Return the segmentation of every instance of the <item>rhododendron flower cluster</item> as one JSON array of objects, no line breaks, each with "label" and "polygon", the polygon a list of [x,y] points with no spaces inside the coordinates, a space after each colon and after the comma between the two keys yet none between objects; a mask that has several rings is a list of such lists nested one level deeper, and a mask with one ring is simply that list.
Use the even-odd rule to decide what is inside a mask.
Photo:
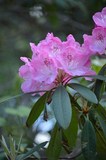
[{"label": "rhododendron flower cluster", "polygon": [[84,34],[84,42],[82,46],[77,42],[76,42],[74,38],[71,34],[68,36],[66,41],[62,41],[57,37],[55,37],[52,33],[48,33],[45,39],[41,41],[40,41],[38,45],[33,44],[35,43],[30,43],[31,48],[32,52],[32,58],[30,59],[25,57],[21,57],[21,59],[25,64],[19,68],[19,75],[25,80],[22,84],[22,89],[25,93],[29,92],[40,91],[46,91],[55,88],[61,84],[64,85],[70,81],[74,76],[94,75],[96,73],[95,72],[91,70],[90,59],[91,55],[97,54],[104,54],[106,49],[106,8],[105,8],[100,12],[94,14],[93,19],[95,23],[95,27],[92,32],[92,35],[88,35]]},{"label": "rhododendron flower cluster", "polygon": [[95,23],[95,27],[92,32],[92,35],[88,35],[84,34],[84,44],[82,46],[85,51],[90,52],[88,53],[92,55],[97,54],[101,54],[99,55],[105,54],[106,48],[106,7],[100,12],[98,12],[93,15],[93,19]]},{"label": "rhododendron flower cluster", "polygon": [[83,51],[79,43],[75,41],[74,37],[71,35],[68,36],[66,41],[62,42],[58,37],[54,37],[52,33],[48,33],[46,38],[43,40],[37,45],[33,44],[35,43],[30,43],[31,49],[33,54],[31,59],[25,57],[21,57],[21,60],[26,64],[22,66],[21,66],[19,70],[19,74],[24,80],[23,84],[22,85],[22,89],[25,93],[30,92],[46,90],[49,90],[54,88],[61,84],[65,84],[69,82],[70,79],[74,76],[79,76],[83,75],[94,74],[94,71],[91,70],[90,63],[90,56]]}]

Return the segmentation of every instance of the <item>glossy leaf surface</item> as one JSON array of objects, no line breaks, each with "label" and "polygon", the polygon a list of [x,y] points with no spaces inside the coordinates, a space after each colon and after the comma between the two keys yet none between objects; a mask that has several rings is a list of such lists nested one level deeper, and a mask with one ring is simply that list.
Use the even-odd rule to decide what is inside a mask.
[{"label": "glossy leaf surface", "polygon": [[66,137],[68,141],[68,143],[71,148],[75,147],[76,142],[77,138],[78,130],[78,122],[77,113],[75,107],[76,106],[72,106],[72,118],[71,122],[69,126],[66,130],[63,131],[65,136],[66,136]]},{"label": "glossy leaf surface", "polygon": [[[98,101],[101,97],[102,93],[100,92],[102,92],[102,88],[104,81],[103,79],[99,80],[101,79],[97,79],[95,83],[94,93],[95,93],[98,99]],[[106,76],[105,77],[106,71],[106,63],[101,69],[98,74],[98,76],[103,76],[105,79]],[[105,80],[105,81],[106,81],[106,80]]]},{"label": "glossy leaf surface", "polygon": [[44,143],[38,144],[38,145],[34,147],[26,153],[17,157],[16,160],[24,160],[31,156],[34,152],[38,151],[45,146],[47,142],[42,142]]},{"label": "glossy leaf surface", "polygon": [[66,129],[69,125],[71,121],[72,113],[72,111],[70,99],[68,94],[66,90],[63,86],[59,86],[54,93],[52,97],[52,105],[51,105],[54,112],[55,117],[58,123],[62,128]]},{"label": "glossy leaf surface", "polygon": [[86,120],[86,121],[83,128],[81,136],[81,141],[82,151],[85,158],[85,160],[96,160],[96,140],[95,131],[92,124],[89,120]]},{"label": "glossy leaf surface", "polygon": [[27,120],[26,125],[29,127],[35,122],[43,110],[45,106],[46,96],[46,92],[44,95],[40,97],[36,103],[34,105],[29,115]]},{"label": "glossy leaf surface", "polygon": [[59,158],[62,146],[61,141],[61,132],[58,128],[57,125],[56,125],[51,135],[51,139],[49,145],[47,149],[47,156],[48,160],[58,160]]},{"label": "glossy leaf surface", "polygon": [[75,83],[71,83],[70,86],[71,87],[75,90],[83,97],[89,101],[96,104],[98,103],[98,101],[95,94],[88,88],[80,84]]}]

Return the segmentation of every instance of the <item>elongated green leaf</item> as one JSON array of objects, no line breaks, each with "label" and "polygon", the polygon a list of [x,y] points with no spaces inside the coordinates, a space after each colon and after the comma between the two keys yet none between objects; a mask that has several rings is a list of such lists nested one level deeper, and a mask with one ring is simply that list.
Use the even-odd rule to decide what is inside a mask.
[{"label": "elongated green leaf", "polygon": [[105,136],[106,139],[106,119],[104,120],[101,116],[97,115],[99,122]]},{"label": "elongated green leaf", "polygon": [[94,92],[97,97],[99,101],[100,100],[104,91],[104,81],[100,80],[97,80],[95,84],[94,91]]},{"label": "elongated green leaf", "polygon": [[98,101],[95,94],[88,88],[80,84],[75,83],[71,83],[70,86],[72,88],[77,91],[80,95],[89,101],[96,104],[98,103]]},{"label": "elongated green leaf", "polygon": [[85,124],[82,131],[81,137],[81,141],[82,151],[85,158],[85,160],[96,160],[96,140],[95,131],[92,124],[89,120],[86,120]]},{"label": "elongated green leaf", "polygon": [[26,94],[25,93],[21,93],[23,94],[20,94],[13,96],[10,97],[10,96],[0,98],[0,104],[8,101],[22,96]]},{"label": "elongated green leaf", "polygon": [[4,153],[7,158],[11,156],[11,153],[8,152],[8,150],[4,144],[2,142],[2,148],[3,146]]},{"label": "elongated green leaf", "polygon": [[91,76],[91,78],[92,78],[104,81],[106,81],[106,76],[101,75],[97,74],[99,75]]},{"label": "elongated green leaf", "polygon": [[54,93],[52,97],[52,103],[51,105],[54,112],[55,117],[60,126],[65,129],[68,127],[71,121],[72,113],[71,103],[69,97],[69,96],[66,90],[63,86],[59,86]]},{"label": "elongated green leaf", "polygon": [[21,134],[20,138],[18,143],[16,152],[18,153],[20,148],[23,136],[23,134]]},{"label": "elongated green leaf", "polygon": [[10,147],[11,156],[14,160],[16,156],[16,154],[15,143],[12,137],[11,136],[9,137]]},{"label": "elongated green leaf", "polygon": [[86,75],[73,77],[73,80],[75,78],[82,77],[86,77],[90,78],[95,79],[106,81],[106,76],[104,75],[105,76],[101,75],[97,74],[99,75],[93,75],[95,76],[91,75]]},{"label": "elongated green leaf", "polygon": [[52,133],[51,138],[49,145],[47,149],[47,159],[50,160],[58,160],[59,158],[62,146],[61,143],[61,133],[58,129],[57,125],[56,125]]},{"label": "elongated green leaf", "polygon": [[99,75],[105,75],[106,73],[106,63],[101,69],[99,72]]},{"label": "elongated green leaf", "polygon": [[[94,93],[95,93],[99,101],[100,97],[101,99],[102,92],[102,88],[104,81],[103,83],[103,79],[99,80],[101,79],[97,79],[95,83]],[[105,78],[106,70],[106,63],[101,69],[98,74],[98,76],[104,76]]]},{"label": "elongated green leaf", "polygon": [[76,160],[85,160],[83,155],[82,154],[77,157],[76,156]]},{"label": "elongated green leaf", "polygon": [[66,87],[68,94],[69,92],[69,96],[71,100],[72,105],[76,106],[81,112],[82,110],[82,109],[80,105],[79,106],[79,102],[78,104],[75,98],[74,100],[74,95],[73,97],[71,92],[73,92],[71,90],[73,89],[68,86]]},{"label": "elongated green leaf", "polygon": [[63,132],[67,139],[68,143],[68,144],[72,149],[76,144],[78,129],[78,120],[76,110],[74,105],[72,108],[72,118],[71,122],[69,126],[66,130],[63,130]]},{"label": "elongated green leaf", "polygon": [[48,143],[46,142],[44,142],[34,147],[29,151],[26,153],[22,155],[20,155],[15,159],[18,160],[24,160],[29,157],[36,151],[38,151],[42,148]]},{"label": "elongated green leaf", "polygon": [[104,136],[102,130],[101,132],[101,128],[100,130],[97,126],[95,126],[96,132],[96,140],[97,144],[96,142],[97,147],[96,145],[98,156],[98,160],[100,159],[101,160],[105,160],[106,158],[106,140]]},{"label": "elongated green leaf", "polygon": [[95,108],[95,109],[99,115],[100,116],[104,119],[105,123],[106,121],[106,109],[100,105],[97,105],[99,106]]},{"label": "elongated green leaf", "polygon": [[10,157],[10,152],[5,140],[5,139],[2,135],[2,141],[1,141],[4,151],[8,157],[9,155]]},{"label": "elongated green leaf", "polygon": [[35,122],[41,113],[44,108],[45,104],[46,96],[46,92],[44,95],[40,97],[36,103],[34,105],[30,113],[26,122],[26,125],[29,127]]}]

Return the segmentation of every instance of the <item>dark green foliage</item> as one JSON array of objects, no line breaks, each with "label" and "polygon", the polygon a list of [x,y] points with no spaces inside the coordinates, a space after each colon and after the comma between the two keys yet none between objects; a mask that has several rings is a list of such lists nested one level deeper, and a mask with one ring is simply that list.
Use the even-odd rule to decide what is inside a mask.
[{"label": "dark green foliage", "polygon": [[52,132],[51,136],[51,140],[48,147],[46,153],[47,151],[47,154],[48,160],[55,160],[53,159],[58,160],[59,159],[62,146],[61,135],[61,129],[60,131],[57,125],[56,125]]},{"label": "dark green foliage", "polygon": [[33,153],[38,151],[42,148],[44,148],[44,146],[48,143],[46,142],[42,142],[44,143],[39,144],[36,146],[30,149],[27,153],[20,155],[15,159],[18,160],[24,160],[30,157]]},{"label": "dark green foliage", "polygon": [[37,119],[40,115],[44,108],[46,104],[46,101],[47,93],[45,94],[38,99],[37,102],[36,101],[28,117],[26,124],[28,127],[32,126],[32,125]]},{"label": "dark green foliage", "polygon": [[87,100],[93,103],[96,103],[97,105],[98,101],[95,94],[88,88],[82,85],[75,83],[71,83],[70,86],[75,90],[83,97]]},{"label": "dark green foliage", "polygon": [[81,139],[82,151],[85,158],[85,160],[91,160],[89,159],[93,160],[96,160],[97,159],[96,156],[97,155],[96,148],[96,138],[95,131],[91,122],[87,119],[84,125],[81,135]]},{"label": "dark green foliage", "polygon": [[66,90],[63,86],[59,86],[54,93],[52,97],[52,102],[51,106],[54,112],[55,117],[57,121],[57,122],[60,126],[61,127],[65,129],[69,126],[70,122],[71,122],[72,112],[71,104],[69,96]]},{"label": "dark green foliage", "polygon": [[[97,79],[95,85],[94,92],[96,95],[98,99],[99,100],[100,100],[105,88],[104,86],[106,83],[106,79],[105,82],[103,80]],[[102,76],[100,75],[105,76],[106,76],[106,63],[101,69],[98,74],[98,75]],[[105,84],[104,85],[104,83],[105,83]]]},{"label": "dark green foliage", "polygon": [[63,133],[68,142],[68,144],[71,149],[75,147],[78,134],[78,119],[77,115],[78,117],[77,112],[75,106],[72,106],[72,118],[71,122],[69,126],[66,130],[63,130]]}]

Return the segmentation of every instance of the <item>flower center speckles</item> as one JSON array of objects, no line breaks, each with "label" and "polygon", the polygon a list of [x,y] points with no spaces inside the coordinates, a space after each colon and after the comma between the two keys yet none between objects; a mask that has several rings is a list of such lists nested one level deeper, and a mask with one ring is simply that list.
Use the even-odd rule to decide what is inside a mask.
[{"label": "flower center speckles", "polygon": [[38,56],[40,54],[37,52],[35,52],[35,56]]},{"label": "flower center speckles", "polygon": [[72,60],[72,55],[69,53],[67,56],[68,61],[71,62]]},{"label": "flower center speckles", "polygon": [[103,41],[103,39],[104,39],[102,34],[98,34],[97,39],[98,40]]},{"label": "flower center speckles", "polygon": [[59,47],[55,42],[51,47],[53,53],[56,53],[59,49]]},{"label": "flower center speckles", "polygon": [[58,49],[58,46],[53,46],[53,50],[55,53]]},{"label": "flower center speckles", "polygon": [[46,58],[44,59],[44,63],[47,67],[51,65],[51,63],[50,59]]},{"label": "flower center speckles", "polygon": [[59,50],[59,47],[56,45],[52,45],[51,48],[49,55],[49,56],[53,58],[54,57],[58,54]]},{"label": "flower center speckles", "polygon": [[72,61],[72,57],[71,53],[67,53],[69,54],[66,54],[65,58],[67,63],[67,65],[71,65],[70,64]]}]

